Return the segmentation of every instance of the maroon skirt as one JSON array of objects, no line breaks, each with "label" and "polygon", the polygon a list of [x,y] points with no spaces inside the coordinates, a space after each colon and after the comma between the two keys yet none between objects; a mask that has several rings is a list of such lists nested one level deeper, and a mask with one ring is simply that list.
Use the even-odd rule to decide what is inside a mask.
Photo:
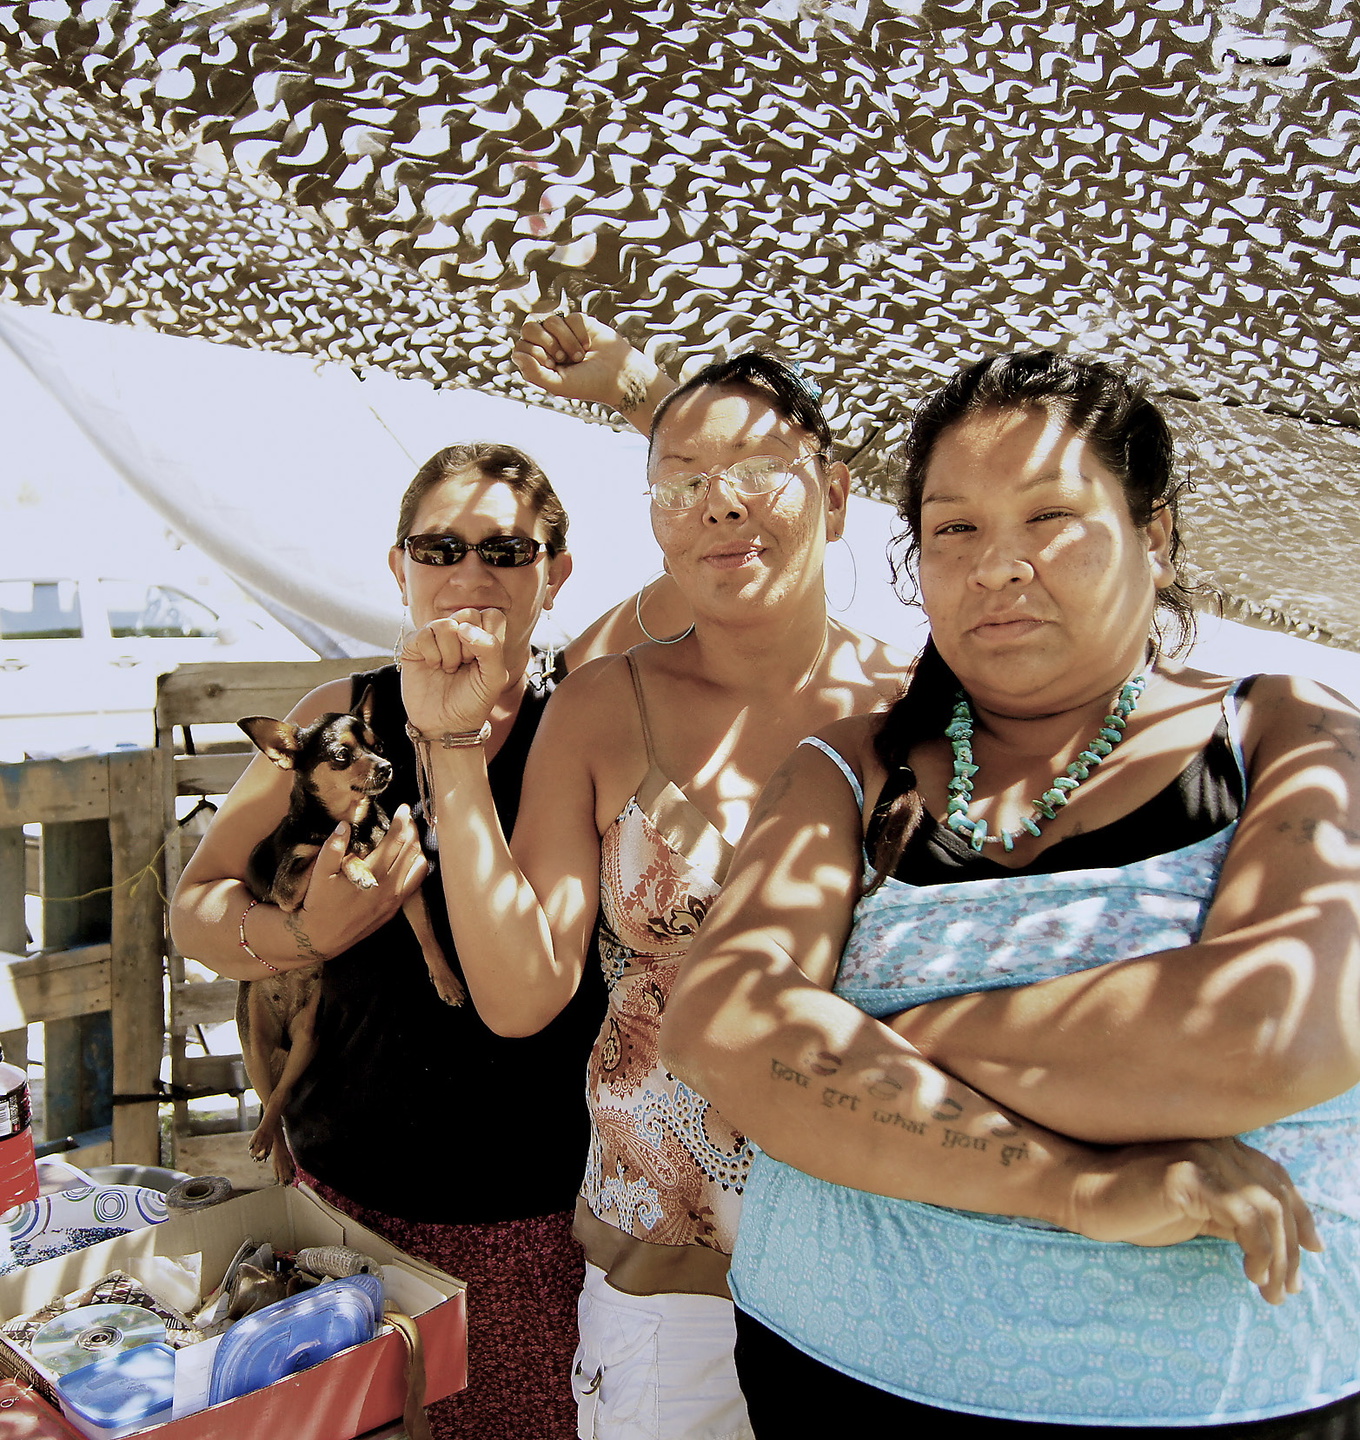
[{"label": "maroon skirt", "polygon": [[467,1283],[468,1383],[466,1390],[430,1406],[427,1413],[436,1440],[576,1440],[578,1411],[571,1390],[571,1371],[578,1340],[576,1307],[585,1274],[581,1248],[571,1235],[572,1211],[489,1224],[437,1224],[408,1221],[358,1204],[318,1180],[299,1172],[298,1179],[312,1187],[323,1199],[402,1250]]}]

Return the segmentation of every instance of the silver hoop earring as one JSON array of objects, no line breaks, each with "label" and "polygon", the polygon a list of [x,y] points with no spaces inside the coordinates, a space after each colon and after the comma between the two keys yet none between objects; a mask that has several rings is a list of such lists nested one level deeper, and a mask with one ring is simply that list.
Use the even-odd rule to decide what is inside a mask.
[{"label": "silver hoop earring", "polygon": [[[856,558],[853,550],[846,542],[843,546],[843,553],[847,554],[850,563],[852,579],[850,595],[843,603],[833,603],[828,595],[827,600],[828,607],[840,613],[845,612],[853,603],[857,594],[857,585],[858,579]],[[837,535],[834,540],[844,541],[843,535]]]},{"label": "silver hoop earring", "polygon": [[663,571],[658,575],[651,577],[635,594],[635,616],[638,627],[646,638],[653,643],[668,645],[678,643],[693,633],[695,628],[692,622],[686,630],[679,634],[668,638],[656,637],[648,630],[642,618],[641,609],[642,596],[648,585],[668,572]]}]

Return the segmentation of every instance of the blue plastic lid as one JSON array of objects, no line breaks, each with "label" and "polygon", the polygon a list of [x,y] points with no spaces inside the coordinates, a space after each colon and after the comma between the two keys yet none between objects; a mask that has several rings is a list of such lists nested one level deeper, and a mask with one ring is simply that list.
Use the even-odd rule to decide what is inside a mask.
[{"label": "blue plastic lid", "polygon": [[321,1362],[347,1348],[374,1338],[383,1305],[382,1281],[375,1275],[358,1275],[329,1281],[311,1290],[283,1299],[240,1320],[222,1337],[214,1357],[208,1404],[215,1405],[254,1391]]},{"label": "blue plastic lid", "polygon": [[172,1406],[176,1352],[163,1343],[152,1343],[105,1357],[59,1378],[58,1387],[71,1405],[83,1418],[103,1429],[142,1423]]}]

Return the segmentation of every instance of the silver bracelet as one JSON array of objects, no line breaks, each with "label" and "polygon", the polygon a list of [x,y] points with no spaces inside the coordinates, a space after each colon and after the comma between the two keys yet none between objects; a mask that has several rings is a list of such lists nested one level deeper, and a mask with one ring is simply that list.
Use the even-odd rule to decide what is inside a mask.
[{"label": "silver bracelet", "polygon": [[473,748],[484,743],[491,734],[492,724],[488,719],[477,731],[461,732],[449,732],[436,737],[429,737],[420,732],[408,721],[404,727],[415,751],[417,787],[420,802],[428,827],[435,828],[437,821],[432,790],[429,780],[429,748],[437,740],[443,749]]},{"label": "silver bracelet", "polygon": [[487,719],[478,730],[463,732],[447,732],[438,736],[428,736],[420,732],[407,721],[405,728],[407,735],[414,744],[427,746],[437,743],[444,749],[471,748],[484,743],[490,736],[492,728],[491,722]]}]

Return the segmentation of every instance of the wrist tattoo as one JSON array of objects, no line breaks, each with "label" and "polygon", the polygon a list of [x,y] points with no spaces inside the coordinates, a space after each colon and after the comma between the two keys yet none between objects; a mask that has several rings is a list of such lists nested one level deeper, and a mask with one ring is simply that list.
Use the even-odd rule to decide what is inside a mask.
[{"label": "wrist tattoo", "polygon": [[299,959],[311,963],[324,961],[327,957],[315,947],[303,929],[297,912],[285,913],[285,928],[293,938],[296,945]]},{"label": "wrist tattoo", "polygon": [[645,402],[647,398],[647,388],[640,378],[632,377],[624,383],[621,394],[616,407],[620,412],[627,414],[639,409]]}]

